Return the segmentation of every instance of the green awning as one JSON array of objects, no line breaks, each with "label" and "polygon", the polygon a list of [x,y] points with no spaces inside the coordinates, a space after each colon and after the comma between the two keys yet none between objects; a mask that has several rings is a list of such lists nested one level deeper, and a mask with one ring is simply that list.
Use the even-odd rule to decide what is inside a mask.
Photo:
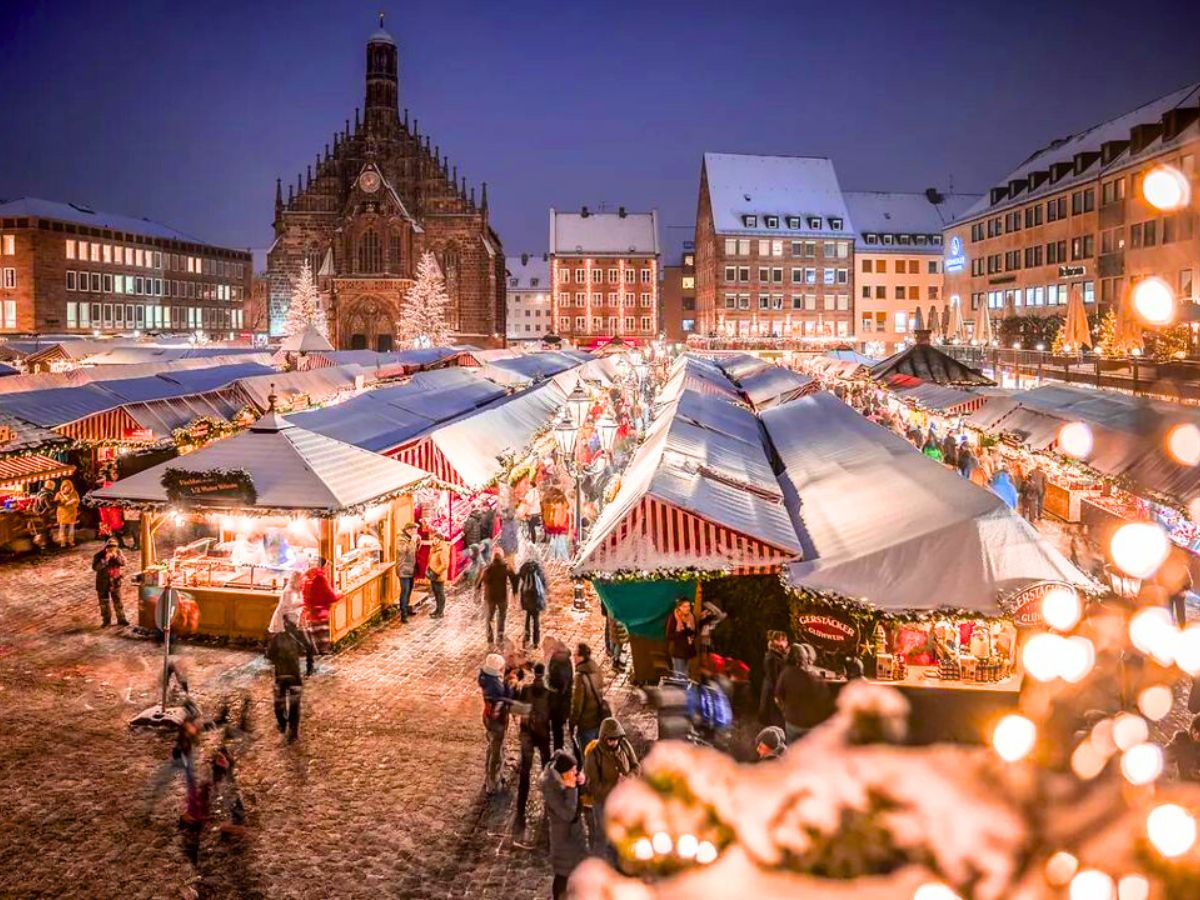
[{"label": "green awning", "polygon": [[666,620],[678,598],[685,597],[694,602],[697,582],[692,580],[609,581],[596,580],[592,583],[610,615],[622,623],[631,634],[641,637],[662,639],[665,635]]}]

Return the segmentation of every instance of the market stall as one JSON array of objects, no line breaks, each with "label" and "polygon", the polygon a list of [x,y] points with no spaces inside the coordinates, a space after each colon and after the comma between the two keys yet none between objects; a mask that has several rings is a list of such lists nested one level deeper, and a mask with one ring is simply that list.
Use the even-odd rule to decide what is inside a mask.
[{"label": "market stall", "polygon": [[242,433],[141,472],[87,495],[92,504],[142,510],[141,564],[138,619],[140,627],[155,628],[155,607],[167,583],[191,593],[199,608],[198,635],[253,640],[264,639],[280,590],[292,571],[308,569],[319,558],[328,559],[331,582],[340,599],[331,610],[331,639],[335,642],[370,620],[395,592],[391,567],[398,528],[412,519],[412,494],[428,476],[412,467],[293,425],[272,410]]},{"label": "market stall", "polygon": [[38,502],[37,493],[45,484],[72,476],[76,468],[64,460],[69,441],[50,431],[6,416],[0,416],[0,551],[29,546],[34,534],[43,532],[55,522],[53,508],[39,509],[47,504]]}]

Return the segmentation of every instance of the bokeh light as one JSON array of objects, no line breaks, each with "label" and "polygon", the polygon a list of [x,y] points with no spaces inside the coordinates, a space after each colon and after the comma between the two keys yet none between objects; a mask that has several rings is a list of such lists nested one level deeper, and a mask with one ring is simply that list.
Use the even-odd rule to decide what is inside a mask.
[{"label": "bokeh light", "polygon": [[1070,884],[1069,893],[1070,900],[1112,900],[1115,894],[1115,885],[1112,878],[1108,874],[1096,869],[1084,869],[1074,876]]},{"label": "bokeh light", "polygon": [[1146,821],[1147,835],[1151,843],[1160,854],[1169,858],[1179,856],[1188,851],[1195,843],[1197,831],[1195,818],[1184,808],[1175,804],[1162,804],[1151,810]]},{"label": "bokeh light", "polygon": [[1143,785],[1151,783],[1160,776],[1163,770],[1163,754],[1161,748],[1156,744],[1149,742],[1145,742],[1135,745],[1126,751],[1122,756],[1120,765],[1122,774],[1133,785]]},{"label": "bokeh light", "polygon": [[1181,465],[1194,466],[1200,463],[1200,428],[1191,423],[1181,423],[1175,425],[1168,430],[1166,437],[1166,446],[1169,456]]},{"label": "bokeh light", "polygon": [[1200,674],[1200,625],[1190,625],[1176,635],[1174,643],[1174,654],[1175,663],[1185,672],[1194,677]]},{"label": "bokeh light", "polygon": [[1024,668],[1031,677],[1039,681],[1046,682],[1058,678],[1060,656],[1065,639],[1058,635],[1045,632],[1041,632],[1030,637],[1022,649],[1021,657]]},{"label": "bokeh light", "polygon": [[1168,612],[1160,607],[1150,607],[1137,612],[1130,621],[1129,630],[1130,639],[1136,648],[1142,652],[1152,656],[1163,665],[1168,665],[1173,662],[1179,638],[1179,631],[1173,623]]},{"label": "bokeh light", "polygon": [[1079,683],[1091,672],[1095,662],[1095,651],[1092,642],[1087,638],[1080,636],[1072,636],[1063,641],[1058,664],[1058,676],[1070,683]]},{"label": "bokeh light", "polygon": [[1060,631],[1069,631],[1079,622],[1082,612],[1082,604],[1076,591],[1067,587],[1054,587],[1042,598],[1041,609],[1043,620],[1051,627]]},{"label": "bokeh light", "polygon": [[960,896],[953,890],[944,884],[936,882],[931,882],[920,885],[913,894],[913,900],[961,900]]},{"label": "bokeh light", "polygon": [[1054,886],[1063,886],[1067,884],[1078,870],[1078,860],[1074,855],[1066,851],[1058,851],[1052,855],[1046,863],[1045,872],[1047,881]]},{"label": "bokeh light", "polygon": [[1149,737],[1149,729],[1145,720],[1140,716],[1130,713],[1122,712],[1116,716],[1113,721],[1112,738],[1116,748],[1125,751],[1138,744],[1145,742]]},{"label": "bokeh light", "polygon": [[1118,882],[1117,891],[1118,900],[1148,900],[1150,892],[1150,882],[1142,875],[1128,875],[1120,878]]},{"label": "bokeh light", "polygon": [[1171,689],[1164,685],[1153,685],[1141,691],[1137,700],[1138,707],[1143,716],[1152,721],[1159,721],[1169,714],[1173,706],[1173,695]]},{"label": "bokeh light", "polygon": [[993,746],[999,756],[1007,762],[1015,762],[1027,756],[1035,744],[1037,734],[1036,727],[1032,721],[1023,716],[1012,714],[1004,717],[998,722],[993,732],[992,739]]},{"label": "bokeh light", "polygon": [[1158,165],[1151,169],[1142,179],[1142,194],[1147,203],[1159,210],[1170,211],[1180,209],[1190,202],[1190,184],[1186,176],[1176,168],[1166,165]]},{"label": "bokeh light", "polygon": [[1166,559],[1170,548],[1169,538],[1159,524],[1148,522],[1129,522],[1116,529],[1110,543],[1111,560],[1124,572],[1134,578],[1149,579]]},{"label": "bokeh light", "polygon": [[715,845],[708,841],[701,841],[698,847],[695,858],[697,862],[706,865],[716,860],[718,854]]},{"label": "bokeh light", "polygon": [[1057,435],[1057,448],[1066,455],[1081,459],[1085,459],[1091,454],[1094,444],[1092,432],[1089,426],[1082,422],[1069,422],[1060,428]]},{"label": "bokeh light", "polygon": [[1174,291],[1165,280],[1156,276],[1151,276],[1138,281],[1133,289],[1133,306],[1140,318],[1150,325],[1159,326],[1170,324],[1175,317],[1175,302]]}]

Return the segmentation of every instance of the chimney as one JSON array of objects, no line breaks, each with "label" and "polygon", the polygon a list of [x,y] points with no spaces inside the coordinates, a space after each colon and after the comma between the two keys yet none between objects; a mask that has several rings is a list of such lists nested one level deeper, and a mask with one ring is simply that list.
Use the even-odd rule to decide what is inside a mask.
[{"label": "chimney", "polygon": [[627,214],[625,206],[619,206],[618,212],[619,218],[626,219]]},{"label": "chimney", "polygon": [[529,253],[522,253],[521,256],[522,266],[528,265],[529,257]]},{"label": "chimney", "polygon": [[925,190],[925,195],[929,203],[936,205],[941,203],[945,200],[944,195],[935,188],[931,187]]},{"label": "chimney", "polygon": [[586,218],[590,215],[589,210],[587,206],[582,206],[581,211],[581,217]]},{"label": "chimney", "polygon": [[542,258],[544,262],[548,262],[548,253],[543,253]]}]

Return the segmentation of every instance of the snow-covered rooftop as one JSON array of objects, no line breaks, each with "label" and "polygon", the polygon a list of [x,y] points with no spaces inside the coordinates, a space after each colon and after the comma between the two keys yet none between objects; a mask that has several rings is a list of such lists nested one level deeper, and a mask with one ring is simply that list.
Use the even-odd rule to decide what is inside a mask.
[{"label": "snow-covered rooftop", "polygon": [[549,286],[549,262],[545,255],[524,254],[516,256],[509,256],[504,259],[508,281],[507,286],[509,291],[547,290]]},{"label": "snow-covered rooftop", "polygon": [[24,197],[0,204],[0,217],[31,217],[72,223],[92,227],[132,233],[139,235],[208,245],[208,242],[146,218],[138,218],[96,210],[82,204],[65,203],[30,197]]},{"label": "snow-covered rooftop", "polygon": [[[705,153],[704,166],[716,232],[764,235],[849,235],[853,233],[852,221],[831,160],[824,157],[769,156]],[[778,226],[768,227],[766,216],[778,217]],[[834,228],[830,220],[840,220],[842,228]],[[754,224],[748,224],[747,215],[755,216]]]},{"label": "snow-covered rooftop", "polygon": [[935,205],[924,192],[897,192],[851,191],[844,194],[856,232],[856,247],[870,252],[941,253],[940,242],[928,241],[924,244],[899,244],[866,243],[863,235],[874,234],[940,236],[945,227],[982,198],[980,194],[939,194],[941,201]]},{"label": "snow-covered rooftop", "polygon": [[659,250],[657,211],[646,213],[622,212],[561,212],[550,208],[550,250],[551,254],[636,255],[657,255]]}]

